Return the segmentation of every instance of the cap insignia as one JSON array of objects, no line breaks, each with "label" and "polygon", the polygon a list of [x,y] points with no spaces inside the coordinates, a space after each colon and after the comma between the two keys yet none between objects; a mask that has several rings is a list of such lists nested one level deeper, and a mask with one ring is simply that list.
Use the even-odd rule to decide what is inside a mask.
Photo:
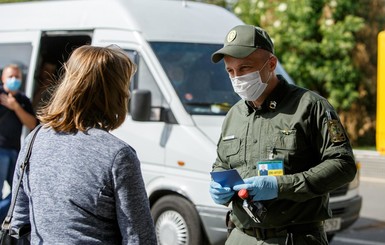
[{"label": "cap insignia", "polygon": [[236,30],[233,30],[229,32],[227,36],[227,42],[231,42],[235,39],[237,34]]}]

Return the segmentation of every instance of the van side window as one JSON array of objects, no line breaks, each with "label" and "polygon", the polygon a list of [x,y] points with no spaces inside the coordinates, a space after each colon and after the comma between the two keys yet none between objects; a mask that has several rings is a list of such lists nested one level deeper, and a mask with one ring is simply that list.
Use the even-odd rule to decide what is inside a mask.
[{"label": "van side window", "polygon": [[128,55],[137,65],[137,71],[131,85],[131,90],[136,89],[143,89],[151,91],[152,101],[152,107],[168,107],[164,97],[161,92],[154,78],[142,56],[138,53],[134,51],[127,51]]},{"label": "van side window", "polygon": [[0,46],[0,74],[1,74],[4,67],[10,64],[16,64],[21,68],[23,76],[21,91],[25,92],[25,83],[28,73],[28,69],[29,69],[32,51],[32,44],[30,43],[1,43]]}]

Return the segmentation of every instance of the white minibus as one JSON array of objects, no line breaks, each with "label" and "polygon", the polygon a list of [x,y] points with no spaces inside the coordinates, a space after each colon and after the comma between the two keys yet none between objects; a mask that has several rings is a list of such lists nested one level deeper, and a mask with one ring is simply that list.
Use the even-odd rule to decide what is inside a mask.
[{"label": "white minibus", "polygon": [[[212,244],[223,244],[226,237],[225,215],[229,208],[214,204],[209,194],[210,172],[216,157],[216,145],[219,138],[221,124],[228,109],[240,99],[234,92],[223,64],[212,64],[210,57],[212,53],[222,47],[225,36],[231,28],[243,22],[228,10],[217,6],[196,2],[169,0],[65,0],[61,1],[37,1],[20,3],[0,4],[0,70],[10,63],[15,63],[21,66],[24,75],[23,90],[37,108],[40,102],[41,77],[49,70],[51,79],[57,78],[61,66],[75,48],[87,44],[98,46],[117,45],[126,51],[128,56],[138,65],[138,70],[132,81],[131,88],[132,95],[129,114],[124,124],[112,133],[135,148],[139,157],[157,233],[159,244],[170,245],[187,244],[191,245]],[[358,217],[357,204],[344,207],[344,212],[351,210],[349,217],[351,223]],[[349,192],[350,198],[356,198],[356,189],[345,187],[339,201],[346,201],[342,198]],[[331,232],[339,229],[346,223],[340,218],[330,227]],[[280,65],[276,71],[290,79]]]}]

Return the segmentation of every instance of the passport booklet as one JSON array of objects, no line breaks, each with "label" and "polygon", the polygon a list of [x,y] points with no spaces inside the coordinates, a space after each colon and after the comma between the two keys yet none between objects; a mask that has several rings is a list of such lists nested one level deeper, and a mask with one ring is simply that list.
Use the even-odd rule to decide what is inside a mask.
[{"label": "passport booklet", "polygon": [[211,172],[210,173],[214,181],[220,184],[221,184],[222,187],[229,187],[231,188],[236,185],[240,184],[244,184],[244,182],[240,175],[239,175],[238,171],[234,169],[230,169],[230,170],[221,171]]}]

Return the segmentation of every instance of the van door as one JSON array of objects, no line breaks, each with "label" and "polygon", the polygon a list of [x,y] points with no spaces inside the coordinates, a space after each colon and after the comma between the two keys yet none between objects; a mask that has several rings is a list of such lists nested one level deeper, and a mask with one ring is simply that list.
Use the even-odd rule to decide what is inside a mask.
[{"label": "van door", "polygon": [[[0,73],[1,75],[4,67],[10,64],[17,64],[21,68],[22,74],[22,84],[21,89],[31,100],[33,91],[34,71],[36,63],[40,41],[41,31],[23,31],[21,32],[0,32]],[[29,130],[24,126],[21,136],[21,144],[29,131]]]},{"label": "van door", "polygon": [[32,94],[33,88],[33,76],[34,70],[36,63],[41,33],[40,31],[25,31],[21,32],[0,32],[0,69],[2,73],[3,68],[9,64],[15,64],[19,65],[22,71],[23,75],[23,81],[21,90],[30,98]]},{"label": "van door", "polygon": [[[144,122],[133,121],[129,115],[122,126],[112,132],[115,135],[132,146],[136,151],[138,156],[141,161],[142,165],[143,176],[147,185],[153,178],[158,177],[164,171],[165,143],[163,140],[167,135],[167,127],[166,123],[159,120]],[[113,44],[118,46],[126,51],[129,56],[137,65],[137,71],[131,83],[131,91],[135,89],[145,89],[151,91],[152,101],[152,107],[167,107],[166,101],[158,85],[154,76],[152,64],[143,51],[143,45],[139,44],[137,39],[133,33],[128,31],[110,30],[95,30],[92,45],[97,46],[107,46]]]}]

